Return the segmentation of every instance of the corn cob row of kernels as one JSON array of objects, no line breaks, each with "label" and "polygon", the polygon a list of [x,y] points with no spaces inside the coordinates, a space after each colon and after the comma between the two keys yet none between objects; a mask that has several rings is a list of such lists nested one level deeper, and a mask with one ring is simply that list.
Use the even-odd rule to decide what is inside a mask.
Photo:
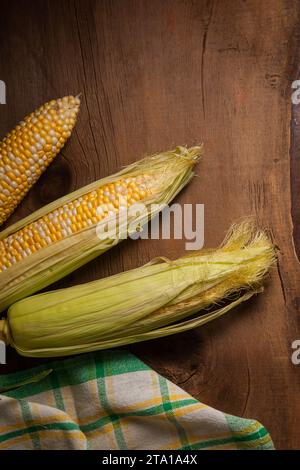
[{"label": "corn cob row of kernels", "polygon": [[91,192],[79,197],[33,222],[15,233],[0,241],[0,272],[5,270],[30,255],[86,228],[95,225],[109,217],[117,214],[119,210],[126,209],[135,203],[143,200],[151,195],[153,187],[153,179],[150,175],[144,174],[115,181],[100,187]]}]

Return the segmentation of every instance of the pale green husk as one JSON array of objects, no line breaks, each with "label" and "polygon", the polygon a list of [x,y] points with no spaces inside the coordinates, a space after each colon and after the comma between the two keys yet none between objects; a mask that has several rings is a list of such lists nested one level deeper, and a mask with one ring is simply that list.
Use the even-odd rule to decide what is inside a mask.
[{"label": "pale green husk", "polygon": [[157,190],[153,196],[143,201],[149,214],[136,217],[128,217],[128,224],[119,226],[120,237],[111,238],[109,232],[106,239],[99,239],[94,226],[89,227],[29,256],[0,274],[0,312],[6,309],[9,305],[42,289],[65,276],[106,251],[128,236],[127,229],[133,222],[138,222],[142,225],[155,216],[165,205],[170,203],[173,199],[190,180],[194,176],[193,168],[201,153],[201,146],[188,149],[184,147],[178,147],[174,150],[165,152],[148,157],[129,166],[112,176],[97,181],[51,203],[0,233],[0,241],[50,212],[79,197],[94,190],[103,185],[129,176],[133,176],[146,172],[153,175],[158,181]]},{"label": "pale green husk", "polygon": [[[8,320],[0,323],[0,333],[21,355],[41,357],[69,355],[113,347],[177,333],[199,326],[224,314],[262,289],[262,281],[275,259],[275,248],[264,231],[255,230],[252,221],[245,221],[233,227],[222,246],[215,250],[195,252],[191,255],[172,261],[163,258],[157,259],[140,268],[86,284],[38,295],[24,299],[11,306],[8,312]],[[214,309],[198,312],[214,305]],[[226,298],[228,303],[219,305]]]}]

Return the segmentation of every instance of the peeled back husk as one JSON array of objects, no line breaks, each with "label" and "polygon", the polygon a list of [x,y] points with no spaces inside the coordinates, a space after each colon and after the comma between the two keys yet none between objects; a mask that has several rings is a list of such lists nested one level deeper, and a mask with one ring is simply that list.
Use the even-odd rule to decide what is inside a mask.
[{"label": "peeled back husk", "polygon": [[42,294],[24,299],[11,306],[8,312],[8,317],[0,323],[2,338],[22,355],[40,357],[63,356],[109,348],[169,335],[195,328],[224,314],[256,293],[261,292],[263,279],[275,260],[275,249],[265,232],[255,229],[252,221],[246,221],[232,227],[220,249],[198,251],[173,261],[162,258],[156,259],[142,267],[107,278],[91,282],[87,284]]},{"label": "peeled back husk", "polygon": [[[95,182],[51,203],[0,233],[0,312],[6,309],[9,305],[50,285],[106,251],[127,237],[131,227],[137,224],[141,226],[151,219],[169,203],[194,176],[193,168],[201,153],[201,147],[186,148],[178,146],[176,149],[147,157],[125,168],[113,175]],[[128,211],[128,218],[117,220],[116,233],[105,229],[109,222],[118,211],[111,203],[96,207],[102,188],[116,187],[120,185],[128,185],[127,181],[133,179],[137,181],[140,177],[147,178],[146,190],[137,195],[145,210],[140,214]],[[116,211],[112,214],[108,209],[109,205]],[[86,198],[91,198],[93,202],[88,202]],[[99,209],[103,213],[99,216]],[[89,211],[94,211],[88,216]],[[104,236],[99,237],[100,232]]]}]

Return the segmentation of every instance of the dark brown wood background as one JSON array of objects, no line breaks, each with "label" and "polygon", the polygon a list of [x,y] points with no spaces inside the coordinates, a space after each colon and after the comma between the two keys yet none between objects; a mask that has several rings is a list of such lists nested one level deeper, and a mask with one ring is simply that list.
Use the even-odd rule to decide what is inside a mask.
[{"label": "dark brown wood background", "polygon": [[[300,448],[300,368],[291,363],[291,341],[300,338],[300,270],[297,255],[300,251],[300,205],[298,195],[300,180],[299,137],[300,108],[291,104],[291,82],[299,77],[300,27],[300,2],[293,0],[146,0],[50,1],[1,0],[0,33],[0,78],[7,84],[7,105],[0,105],[0,132],[2,137],[25,115],[49,99],[67,94],[82,93],[81,113],[74,134],[60,155],[10,219],[9,224],[57,197],[108,174],[146,154],[184,144],[205,143],[205,156],[197,169],[198,176],[176,201],[205,203],[205,245],[211,247],[219,244],[231,223],[243,216],[255,214],[262,225],[269,227],[280,250],[278,269],[274,268],[265,293],[222,319],[193,332],[134,346],[130,349],[149,364],[205,403],[232,414],[260,420],[270,431],[277,448]],[[72,275],[58,285],[70,285],[135,267],[158,255],[176,257],[184,253],[184,243],[179,241],[128,241]],[[7,367],[1,367],[0,373],[27,367],[33,363],[10,352]]]}]

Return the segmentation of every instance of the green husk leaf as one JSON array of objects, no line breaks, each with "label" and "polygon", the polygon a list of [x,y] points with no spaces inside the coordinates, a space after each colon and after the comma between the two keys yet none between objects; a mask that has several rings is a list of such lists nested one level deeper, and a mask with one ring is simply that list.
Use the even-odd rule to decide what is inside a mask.
[{"label": "green husk leaf", "polygon": [[[199,326],[222,315],[260,291],[263,280],[275,260],[275,248],[264,231],[256,230],[252,221],[246,221],[233,227],[225,241],[219,249],[198,251],[173,261],[161,258],[140,268],[86,284],[56,291],[40,294],[20,301],[9,308],[8,320],[5,324],[7,340],[20,354],[39,357],[58,356],[107,348],[131,343],[175,333]],[[219,305],[226,299],[231,302],[227,305]],[[196,314],[196,318],[182,322]]]}]

